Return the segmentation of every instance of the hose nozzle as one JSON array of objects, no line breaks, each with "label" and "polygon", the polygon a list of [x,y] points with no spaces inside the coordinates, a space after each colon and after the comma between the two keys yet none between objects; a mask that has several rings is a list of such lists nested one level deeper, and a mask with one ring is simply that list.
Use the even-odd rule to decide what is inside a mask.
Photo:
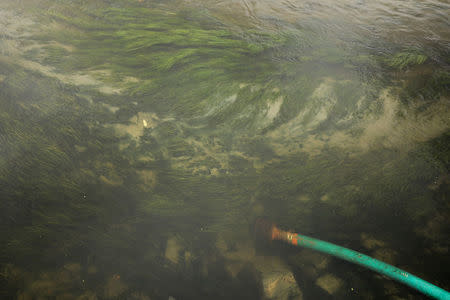
[{"label": "hose nozzle", "polygon": [[267,218],[263,217],[259,217],[255,222],[255,234],[257,238],[261,238],[266,241],[269,242],[276,240],[285,240],[285,238],[286,232],[278,228],[274,223],[270,222]]}]

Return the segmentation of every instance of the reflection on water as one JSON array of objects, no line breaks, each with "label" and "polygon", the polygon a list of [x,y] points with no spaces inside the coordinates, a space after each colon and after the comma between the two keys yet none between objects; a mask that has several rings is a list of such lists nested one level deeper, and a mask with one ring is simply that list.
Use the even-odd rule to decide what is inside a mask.
[{"label": "reflection on water", "polygon": [[279,1],[258,0],[254,1],[219,1],[203,0],[201,6],[218,13],[219,17],[239,23],[245,22],[254,26],[278,30],[284,27],[310,29],[318,34],[342,40],[346,47],[360,46],[369,48],[374,47],[393,47],[388,43],[392,43],[406,47],[419,48],[426,47],[426,51],[436,51],[434,55],[439,55],[439,51],[448,51],[449,27],[448,14],[450,8],[449,4],[444,1],[374,1],[347,0],[343,1],[297,1],[293,0]]},{"label": "reflection on water", "polygon": [[443,1],[256,1],[153,1],[145,0],[83,1],[4,1],[0,5],[0,167],[1,242],[4,246],[0,252],[2,297],[20,298],[109,299],[391,299],[422,298],[418,293],[359,268],[312,251],[255,243],[250,228],[256,216],[264,215],[286,228],[353,248],[405,269],[446,289],[450,287],[444,271],[450,264],[448,253],[449,125],[449,5]]}]

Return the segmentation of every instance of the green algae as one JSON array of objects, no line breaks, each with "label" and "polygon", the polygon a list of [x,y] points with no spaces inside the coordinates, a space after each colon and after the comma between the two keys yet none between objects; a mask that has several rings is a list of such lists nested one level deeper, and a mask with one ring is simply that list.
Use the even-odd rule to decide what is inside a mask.
[{"label": "green algae", "polygon": [[[184,245],[197,259],[207,254],[199,245],[213,248],[215,234],[232,231],[230,239],[242,240],[241,233],[251,221],[253,202],[264,204],[265,212],[282,226],[332,239],[350,240],[363,231],[373,231],[404,227],[410,221],[418,226],[436,213],[435,194],[426,187],[442,172],[442,165],[448,165],[448,139],[445,135],[405,156],[387,148],[354,157],[339,149],[328,146],[317,156],[295,151],[291,154],[277,155],[264,134],[297,117],[307,106],[314,92],[325,78],[360,64],[373,67],[374,56],[351,57],[341,49],[298,53],[299,63],[289,68],[283,63],[276,67],[268,58],[283,47],[287,36],[249,32],[245,37],[227,30],[218,22],[197,20],[195,13],[188,11],[172,14],[152,8],[107,8],[101,5],[90,13],[74,11],[49,12],[53,19],[65,27],[55,35],[41,35],[40,41],[49,42],[40,58],[36,53],[29,53],[31,59],[56,67],[60,72],[111,69],[111,75],[98,75],[102,79],[117,84],[127,76],[135,76],[141,81],[127,83],[124,95],[109,96],[87,89],[68,85],[10,64],[2,65],[0,70],[5,77],[0,84],[0,187],[2,199],[1,213],[12,231],[2,236],[3,250],[15,263],[25,265],[34,261],[38,249],[45,252],[39,264],[51,264],[69,258],[82,260],[100,253],[99,264],[111,265],[111,261],[121,262],[117,269],[126,270],[163,260],[163,254],[167,237],[175,233],[181,235]],[[371,103],[378,95],[373,80],[366,86],[345,72],[331,85],[338,104],[333,108],[330,118],[313,133],[349,127],[339,122],[349,116],[364,117],[367,109],[382,112],[381,103]],[[152,128],[145,128],[140,138],[119,137],[110,124],[132,124],[129,120],[142,111],[153,111],[178,118],[163,120]],[[436,91],[436,98],[447,93],[448,74],[439,73],[421,87]],[[284,100],[272,124],[263,122],[267,105],[279,97]],[[50,46],[53,39],[76,48],[69,54],[62,47]],[[361,112],[347,111],[365,98]],[[115,113],[104,108],[102,102],[120,107]],[[387,223],[379,229],[373,219],[378,217]],[[323,68],[327,65],[338,65],[336,72]],[[255,162],[257,158],[264,161],[256,171]],[[417,215],[417,206],[427,208]],[[184,123],[186,119],[200,130]],[[211,175],[213,167],[220,171]]]},{"label": "green algae", "polygon": [[[51,17],[58,21],[75,27],[83,31],[82,35],[76,38],[69,33],[61,42],[74,45],[77,49],[74,54],[77,55],[78,68],[94,68],[107,64],[113,64],[117,71],[144,78],[149,78],[153,75],[175,68],[182,68],[195,63],[197,68],[214,68],[223,69],[229,67],[237,66],[242,59],[248,56],[256,55],[261,52],[259,48],[218,25],[208,28],[202,28],[199,23],[186,21],[188,18],[192,19],[189,12],[185,12],[174,15],[153,9],[133,8],[111,8],[104,10],[93,11],[88,15],[81,15],[76,17],[52,12]],[[40,38],[49,40],[50,36],[44,36]]]},{"label": "green algae", "polygon": [[[83,70],[112,70],[111,74],[106,81],[114,85],[113,77],[120,86],[126,86],[128,92],[141,106],[144,110],[150,109],[167,114],[174,113],[180,116],[189,117],[197,116],[207,108],[209,99],[215,95],[232,92],[237,84],[229,82],[247,81],[258,82],[263,81],[267,74],[273,70],[273,66],[265,56],[270,49],[281,46],[288,38],[282,34],[270,34],[250,30],[244,35],[231,31],[210,17],[197,12],[186,10],[171,13],[154,8],[124,7],[93,10],[88,13],[54,9],[46,14],[63,27],[59,29],[43,33],[35,39],[45,43],[55,41],[73,48],[68,58],[60,62],[62,51],[50,47],[41,62],[55,67],[62,72],[71,72]],[[134,76],[139,82],[123,84],[124,76]]]},{"label": "green algae", "polygon": [[447,172],[450,168],[450,143],[449,145],[450,137],[450,133],[446,132],[440,136],[430,141],[427,145],[427,150],[429,150],[431,154],[431,157],[428,157],[427,161],[433,165],[437,168],[441,168],[442,172]]},{"label": "green algae", "polygon": [[440,69],[430,70],[432,69],[418,70],[417,71],[412,68],[412,76],[405,82],[404,87],[400,92],[401,99],[406,103],[410,103],[416,101],[415,99],[420,98],[425,102],[439,101],[442,97],[446,97],[449,93],[450,77],[450,72]]},{"label": "green algae", "polygon": [[[98,214],[99,209],[83,196],[83,184],[94,178],[81,175],[78,160],[82,158],[74,149],[74,145],[78,143],[83,144],[80,137],[84,123],[79,121],[85,118],[82,107],[78,106],[76,98],[69,92],[70,88],[62,86],[55,81],[29,72],[23,80],[18,81],[17,74],[22,74],[16,66],[17,71],[9,76],[2,84],[2,90],[7,94],[2,94],[1,105],[9,105],[8,113],[4,119],[11,125],[4,127],[2,134],[2,145],[3,161],[0,172],[3,189],[2,193],[5,197],[4,208],[2,214],[9,217],[9,226],[15,226],[14,231],[18,234],[23,230],[29,230],[15,237],[20,238],[3,250],[11,254],[19,250],[15,246],[18,242],[27,244],[40,237],[64,238],[60,228],[78,227],[84,222]],[[22,254],[17,256],[23,258],[32,255],[28,247],[20,247]],[[39,95],[37,87],[30,92],[27,82],[41,86]],[[24,204],[22,212],[16,210],[16,200]],[[18,185],[24,193],[16,194]],[[41,100],[32,104],[29,98]],[[30,123],[39,123],[39,126],[29,127]],[[6,182],[16,182],[12,186]],[[13,89],[15,93],[7,92]],[[48,107],[48,100],[52,105]],[[20,122],[12,120],[26,120]],[[55,248],[55,252],[62,250]]]},{"label": "green algae", "polygon": [[394,68],[399,69],[404,69],[411,66],[416,65],[420,65],[426,62],[428,58],[426,55],[418,53],[410,52],[399,52],[394,55],[394,56],[387,59],[386,60],[387,65]]}]

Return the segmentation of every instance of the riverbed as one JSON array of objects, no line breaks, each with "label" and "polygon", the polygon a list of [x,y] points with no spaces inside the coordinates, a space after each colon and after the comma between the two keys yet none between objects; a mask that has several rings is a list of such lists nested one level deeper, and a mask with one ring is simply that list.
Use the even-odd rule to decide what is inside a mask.
[{"label": "riverbed", "polygon": [[0,3],[0,138],[1,298],[23,299],[427,299],[416,291],[356,266],[322,254],[276,243],[262,244],[255,241],[252,226],[256,218],[263,215],[284,229],[298,232],[354,249],[403,269],[448,290],[449,246],[449,157],[450,153],[449,38],[448,3],[438,0],[379,1],[349,0],[342,1],[190,0],[72,0],[6,1]]}]

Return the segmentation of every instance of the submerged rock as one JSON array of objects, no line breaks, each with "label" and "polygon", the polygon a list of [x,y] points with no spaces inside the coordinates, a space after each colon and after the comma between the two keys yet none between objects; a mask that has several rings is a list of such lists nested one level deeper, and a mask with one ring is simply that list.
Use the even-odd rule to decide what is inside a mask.
[{"label": "submerged rock", "polygon": [[64,269],[70,271],[72,273],[76,274],[80,273],[81,269],[81,265],[78,263],[68,263],[64,265]]},{"label": "submerged rock", "polygon": [[342,286],[343,285],[343,281],[335,276],[331,274],[327,274],[325,275],[320,277],[316,280],[316,284],[327,292],[332,295],[336,293]]},{"label": "submerged rock", "polygon": [[388,248],[381,248],[379,249],[378,249],[374,252],[373,257],[377,259],[390,264],[395,265],[395,264],[397,253],[396,251]]},{"label": "submerged rock", "polygon": [[123,180],[118,176],[115,174],[111,174],[110,178],[103,175],[100,176],[99,179],[101,182],[107,185],[115,186],[119,186],[123,184]]},{"label": "submerged rock", "polygon": [[270,103],[266,104],[268,105],[266,116],[268,120],[272,121],[278,114],[283,103],[283,97],[281,96],[279,97]]},{"label": "submerged rock", "polygon": [[283,300],[286,299],[299,300],[303,299],[301,290],[300,290],[292,273],[288,270],[284,272],[279,272],[269,273],[263,274],[263,280],[264,292],[265,296],[271,299]]},{"label": "submerged rock", "polygon": [[180,239],[176,237],[170,237],[169,239],[168,237],[165,253],[165,258],[166,258],[174,263],[178,263],[179,259],[180,249],[181,251],[182,247]]},{"label": "submerged rock", "polygon": [[150,297],[141,292],[135,292],[131,294],[128,298],[128,299],[133,300],[150,300]]},{"label": "submerged rock", "polygon": [[47,297],[51,297],[56,295],[58,287],[57,286],[56,282],[55,282],[51,280],[37,280],[33,282],[31,286],[31,290],[32,294]]},{"label": "submerged rock", "polygon": [[98,299],[97,295],[93,292],[92,291],[88,291],[76,298],[78,300],[96,300]]},{"label": "submerged rock", "polygon": [[157,175],[155,171],[151,170],[137,170],[136,172],[142,182],[139,186],[145,191],[149,191],[155,187],[157,182]]},{"label": "submerged rock", "polygon": [[82,153],[86,151],[87,149],[87,147],[78,145],[74,145],[75,150],[80,153]]},{"label": "submerged rock", "polygon": [[364,247],[370,250],[372,250],[379,247],[383,247],[387,244],[383,241],[379,240],[372,236],[366,233],[362,233],[361,236],[361,240]]},{"label": "submerged rock", "polygon": [[28,291],[21,291],[19,292],[18,292],[17,296],[17,300],[33,300],[33,295]]},{"label": "submerged rock", "polygon": [[120,276],[121,275],[115,274],[108,279],[104,287],[104,296],[106,299],[110,299],[117,298],[121,294],[126,291],[128,287],[121,281]]},{"label": "submerged rock", "polygon": [[254,247],[252,243],[247,243],[243,242],[235,244],[231,248],[224,237],[219,237],[216,244],[217,247],[222,253],[227,260],[226,265],[227,270],[235,277],[239,277],[240,272],[250,265],[260,274],[264,296],[264,299],[302,299],[302,293],[297,283],[291,270],[279,256],[265,256],[257,255]]},{"label": "submerged rock", "polygon": [[307,249],[303,249],[296,254],[289,257],[289,262],[294,266],[300,270],[303,274],[307,274],[308,276],[316,278],[325,271],[328,266],[330,262],[330,257],[320,253]]}]

